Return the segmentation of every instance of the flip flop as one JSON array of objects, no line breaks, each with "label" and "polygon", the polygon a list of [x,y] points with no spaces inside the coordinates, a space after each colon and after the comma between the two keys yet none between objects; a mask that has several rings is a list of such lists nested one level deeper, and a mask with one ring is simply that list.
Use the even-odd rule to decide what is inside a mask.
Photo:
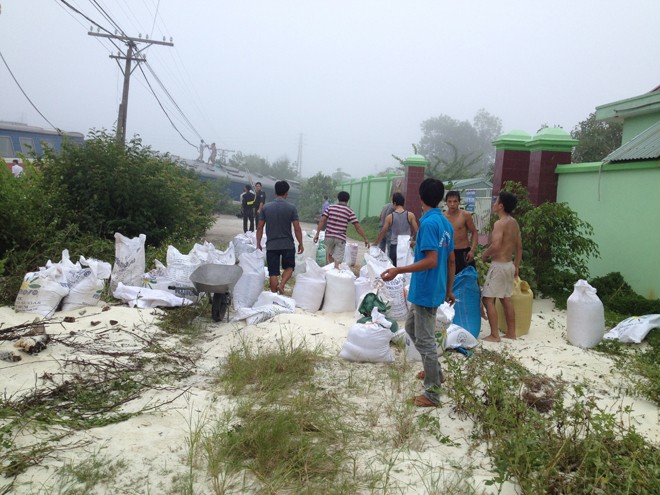
[{"label": "flip flop", "polygon": [[437,407],[440,405],[433,402],[424,395],[419,395],[412,398],[408,399],[408,403],[409,403],[417,407]]}]

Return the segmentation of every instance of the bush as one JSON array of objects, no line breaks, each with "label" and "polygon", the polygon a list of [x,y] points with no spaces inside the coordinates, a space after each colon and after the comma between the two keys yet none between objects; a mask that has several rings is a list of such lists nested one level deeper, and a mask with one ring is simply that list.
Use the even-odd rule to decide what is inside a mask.
[{"label": "bush", "polygon": [[222,180],[213,186],[201,182],[196,174],[179,166],[167,155],[161,156],[141,144],[139,139],[134,139],[125,147],[117,144],[114,136],[102,131],[93,131],[82,147],[65,143],[62,152],[57,154],[51,150],[28,166],[22,176],[17,179],[8,170],[0,171],[0,303],[13,303],[24,275],[45,265],[48,260],[59,261],[63,250],[68,248],[71,259],[75,261],[82,255],[112,262],[115,256],[114,233],[119,232],[129,237],[146,234],[148,253],[164,255],[167,244],[173,244],[182,249],[201,237],[213,223],[213,210],[223,203]]},{"label": "bush", "polygon": [[610,310],[625,316],[625,317],[649,314],[660,314],[660,299],[650,300],[634,292],[630,285],[625,281],[622,275],[618,272],[612,272],[604,276],[595,278],[591,281],[591,285],[597,289],[597,293],[605,306]]},{"label": "bush", "polygon": [[65,144],[61,153],[48,152],[38,163],[48,194],[53,200],[56,213],[60,221],[73,219],[82,233],[95,235],[105,239],[113,239],[116,231],[130,238],[145,233],[149,245],[158,245],[168,238],[180,238],[199,237],[212,225],[212,215],[216,199],[208,184],[201,182],[195,172],[182,168],[167,155],[161,156],[141,144],[140,138],[134,138],[126,146],[118,145],[114,136],[102,131],[92,131],[88,140],[81,146]]},{"label": "bush", "polygon": [[598,246],[591,238],[593,230],[590,224],[579,219],[576,213],[565,203],[544,203],[536,207],[529,201],[527,189],[519,183],[509,181],[504,184],[502,189],[513,193],[518,198],[518,204],[513,213],[519,224],[522,236],[523,260],[520,269],[521,277],[527,280],[534,290],[539,290],[554,299],[560,307],[565,307],[566,298],[571,294],[574,283],[579,279],[588,277],[587,262],[589,258],[599,256]]}]

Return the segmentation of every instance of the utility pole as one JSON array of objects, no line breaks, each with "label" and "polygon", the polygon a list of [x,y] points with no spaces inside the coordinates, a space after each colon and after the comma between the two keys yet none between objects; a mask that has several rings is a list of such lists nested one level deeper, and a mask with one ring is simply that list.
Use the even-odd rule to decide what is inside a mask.
[{"label": "utility pole", "polygon": [[235,150],[224,149],[220,149],[217,151],[220,151],[220,161],[223,165],[226,164],[226,157],[227,153],[235,153]]},{"label": "utility pole", "polygon": [[[117,141],[122,144],[125,144],[126,132],[127,114],[130,77],[132,72],[139,63],[146,60],[141,54],[145,49],[154,44],[169,46],[173,46],[172,37],[168,43],[163,37],[163,41],[153,40],[149,40],[148,36],[143,39],[141,36],[137,38],[114,34],[116,35],[97,32],[93,32],[91,28],[87,35],[114,39],[123,43],[127,46],[127,50],[125,54],[120,52],[116,55],[111,55],[109,57],[117,60],[125,60],[125,66],[123,70],[124,76],[122,99],[119,108],[117,123]],[[145,44],[142,48],[137,47],[139,43]],[[132,61],[136,61],[136,65],[132,68]]]},{"label": "utility pole", "polygon": [[301,132],[299,135],[298,155],[297,158],[298,177],[302,177],[302,164],[303,142],[303,136]]}]

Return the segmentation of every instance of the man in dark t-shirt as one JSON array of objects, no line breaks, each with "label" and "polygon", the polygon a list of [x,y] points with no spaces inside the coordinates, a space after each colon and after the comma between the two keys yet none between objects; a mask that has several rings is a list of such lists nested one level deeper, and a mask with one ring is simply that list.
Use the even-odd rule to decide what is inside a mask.
[{"label": "man in dark t-shirt", "polygon": [[[285,181],[277,181],[275,185],[275,200],[265,205],[259,213],[256,238],[257,248],[260,249],[265,225],[266,231],[266,256],[269,274],[270,291],[283,294],[286,283],[291,278],[295,265],[295,257],[296,251],[292,233],[292,225],[298,245],[297,254],[303,254],[302,230],[300,226],[296,207],[286,201],[290,185]],[[277,281],[280,274],[280,266],[283,270],[281,281]]]},{"label": "man in dark t-shirt", "polygon": [[261,210],[264,206],[266,202],[266,193],[262,190],[262,186],[261,182],[255,182],[255,193],[256,197],[255,202],[255,218],[257,218]]},{"label": "man in dark t-shirt", "polygon": [[254,206],[256,197],[255,193],[251,189],[251,185],[247,184],[245,187],[245,192],[241,196],[241,208],[243,216],[243,227],[244,233],[248,231],[248,220],[249,222],[249,230],[254,232],[254,213],[255,211]]}]

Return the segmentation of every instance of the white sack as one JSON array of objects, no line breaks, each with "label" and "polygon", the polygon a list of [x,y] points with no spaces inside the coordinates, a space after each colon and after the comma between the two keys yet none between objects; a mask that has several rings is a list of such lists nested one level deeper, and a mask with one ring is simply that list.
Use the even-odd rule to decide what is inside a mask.
[{"label": "white sack", "polygon": [[[256,251],[256,235],[247,235],[247,233],[243,233],[235,236],[232,242],[234,249],[236,259],[240,259],[241,254],[250,253]],[[254,234],[251,231],[250,234]]]},{"label": "white sack", "polygon": [[82,256],[80,261],[84,261],[90,265],[71,274],[69,292],[63,299],[62,304],[62,311],[74,310],[89,306],[96,306],[100,300],[105,284],[104,280],[98,276],[97,270],[102,262],[93,259],[88,262]]},{"label": "white sack", "polygon": [[640,316],[633,316],[622,321],[604,335],[603,339],[618,340],[624,343],[641,343],[647,335],[653,329],[660,328],[660,313]]},{"label": "white sack", "polygon": [[66,285],[61,265],[58,264],[46,269],[41,270],[37,272],[30,272],[25,275],[17,296],[14,308],[16,312],[36,313],[45,317],[51,316],[56,310],[64,296],[68,294],[69,290]]},{"label": "white sack", "polygon": [[[174,289],[169,289],[170,286],[176,286],[176,281],[170,275],[168,268],[158,260],[155,260],[155,268],[144,274],[143,279],[142,287],[151,289],[162,290],[174,293]],[[186,284],[186,288],[191,285]]]},{"label": "white sack", "polygon": [[407,304],[404,288],[404,282],[402,276],[398,276],[391,280],[383,283],[382,287],[379,291],[378,294],[390,307],[386,314],[391,318],[397,320],[401,320],[405,319],[408,313],[408,302]]},{"label": "white sack", "polygon": [[455,324],[451,324],[446,331],[445,349],[454,349],[460,347],[468,349],[476,347],[480,342],[467,330]]},{"label": "white sack", "polygon": [[197,266],[204,264],[214,264],[233,265],[236,263],[235,250],[231,241],[225,251],[221,251],[215,248],[214,244],[206,241],[202,244],[195,243],[190,253],[192,259],[196,262]]},{"label": "white sack", "polygon": [[605,332],[604,312],[604,308],[602,303],[596,294],[596,289],[589,284],[584,280],[578,280],[574,286],[574,290],[567,300],[567,340],[573,345],[584,348],[590,348],[596,346],[602,339]]},{"label": "white sack", "polygon": [[137,237],[130,239],[119,233],[115,233],[115,261],[112,269],[111,278],[111,291],[113,292],[120,282],[125,285],[136,286],[140,286],[145,269],[145,243],[146,237],[143,233]]},{"label": "white sack", "polygon": [[190,254],[182,254],[176,247],[169,245],[167,250],[166,261],[167,270],[175,285],[184,286],[193,286],[190,280],[190,276],[200,263],[196,258]]},{"label": "white sack", "polygon": [[111,270],[112,268],[110,263],[92,258],[86,258],[81,255],[79,261],[81,265],[90,267],[96,274],[97,278],[107,280],[111,275]]},{"label": "white sack", "polygon": [[326,272],[326,287],[323,305],[323,312],[338,313],[353,311],[356,309],[355,290],[354,280],[356,276],[349,270],[337,269],[333,268]]},{"label": "white sack", "polygon": [[356,278],[354,283],[355,289],[356,308],[359,308],[361,302],[364,295],[370,292],[373,292],[373,288],[370,278],[360,277]]},{"label": "white sack", "polygon": [[310,237],[303,229],[302,233],[303,247],[303,253],[299,255],[296,251],[295,260],[294,276],[298,276],[306,272],[307,265],[305,260],[310,258],[316,260],[318,245],[313,242],[313,237]]},{"label": "white sack", "polygon": [[252,308],[246,307],[238,308],[232,320],[233,321],[237,321],[245,319],[248,325],[254,325],[272,318],[278,314],[289,313],[293,313],[293,310],[278,304],[269,304]]},{"label": "white sack", "polygon": [[[397,239],[397,266],[399,267],[409,265],[414,262],[414,254],[412,249],[410,246],[410,235],[399,235]],[[405,273],[400,275],[404,278],[404,285],[409,285],[412,273]]]},{"label": "white sack", "polygon": [[451,324],[454,318],[455,314],[455,309],[453,305],[447,302],[443,302],[438,309],[436,316],[436,321],[442,324],[447,325]]},{"label": "white sack", "polygon": [[392,337],[392,332],[378,324],[374,323],[365,324],[355,323],[349,330],[345,341],[339,355],[340,357],[349,361],[364,362],[390,362],[394,361],[394,357],[390,349],[389,344]]},{"label": "white sack", "polygon": [[257,307],[275,304],[284,307],[294,313],[296,306],[296,302],[292,297],[288,297],[280,294],[269,291],[262,291],[254,304],[255,309]]},{"label": "white sack", "polygon": [[345,245],[344,262],[345,263],[350,266],[355,266],[357,262],[358,248],[358,243],[351,243],[347,242]]},{"label": "white sack", "polygon": [[391,261],[387,255],[377,247],[370,247],[368,253],[365,253],[364,260],[368,270],[369,276],[372,282],[380,279],[380,275],[387,269],[393,267]]},{"label": "white sack", "polygon": [[127,286],[120,282],[117,288],[113,293],[114,297],[121,300],[126,303],[132,308],[137,306],[139,308],[172,307],[176,307],[191,304],[189,300],[175,295],[170,292],[165,291],[134,286]]},{"label": "white sack", "polygon": [[265,278],[264,267],[265,253],[259,249],[251,253],[245,253],[240,256],[239,263],[243,271],[232,292],[232,300],[234,309],[246,307],[252,307],[263,290]]},{"label": "white sack", "polygon": [[316,262],[313,258],[305,258],[306,269],[305,272],[296,277],[293,289],[292,296],[296,303],[296,306],[310,312],[315,312],[319,310],[321,306],[326,288],[326,273]]},{"label": "white sack", "polygon": [[415,346],[410,337],[406,332],[405,339],[405,352],[407,361],[421,362],[422,360],[421,355]]}]

